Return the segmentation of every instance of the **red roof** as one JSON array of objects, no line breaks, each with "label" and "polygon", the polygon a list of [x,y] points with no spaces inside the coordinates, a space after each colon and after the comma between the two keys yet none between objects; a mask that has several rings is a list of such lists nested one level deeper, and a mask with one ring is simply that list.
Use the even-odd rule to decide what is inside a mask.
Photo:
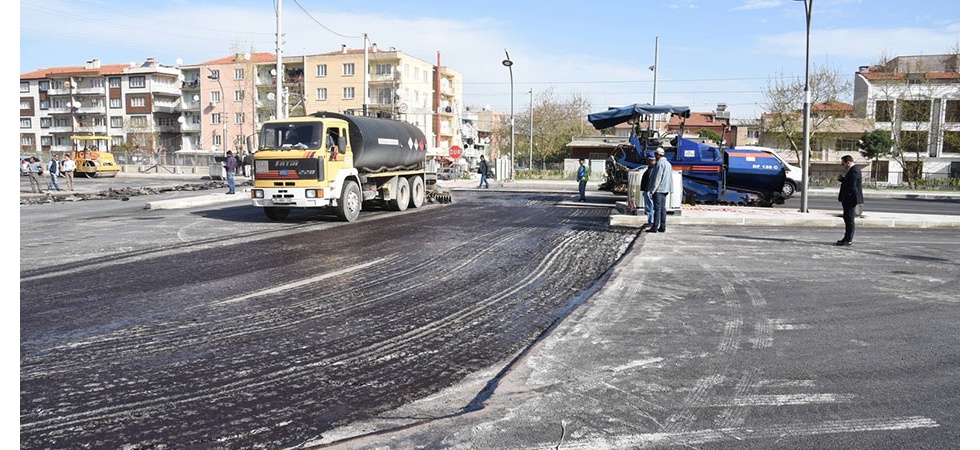
[{"label": "red roof", "polygon": [[[209,65],[220,65],[233,64],[241,61],[241,54],[235,54],[213,60],[204,62],[198,64],[188,65],[193,67]],[[276,58],[275,54],[269,53],[255,53],[250,55],[250,59],[249,62],[256,63],[264,63],[275,62]]]},{"label": "red roof", "polygon": [[130,68],[130,64],[108,64],[102,65],[96,69],[89,69],[83,66],[78,66],[60,67],[41,69],[21,75],[19,79],[37,79],[66,77],[70,75],[75,76],[94,76],[103,75],[122,74],[124,69]]}]

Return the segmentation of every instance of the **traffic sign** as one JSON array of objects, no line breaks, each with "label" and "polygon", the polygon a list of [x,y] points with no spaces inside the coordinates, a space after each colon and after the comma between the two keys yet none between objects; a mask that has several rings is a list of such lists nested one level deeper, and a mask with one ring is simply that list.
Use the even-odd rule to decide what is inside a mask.
[{"label": "traffic sign", "polygon": [[453,145],[449,150],[449,154],[451,158],[456,159],[460,158],[462,155],[462,148],[457,145]]}]

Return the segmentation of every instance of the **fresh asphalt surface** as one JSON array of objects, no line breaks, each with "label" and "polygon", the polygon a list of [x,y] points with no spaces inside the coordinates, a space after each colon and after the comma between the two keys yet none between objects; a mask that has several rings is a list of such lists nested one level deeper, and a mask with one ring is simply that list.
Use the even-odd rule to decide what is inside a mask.
[{"label": "fresh asphalt surface", "polygon": [[[309,447],[338,448],[661,448],[960,448],[959,220],[896,215],[859,219],[855,246],[845,249],[831,244],[843,233],[838,212],[815,213],[836,222],[787,220],[749,208],[690,208],[669,218],[667,234],[639,233],[634,245],[583,304],[510,367],[493,367],[454,389],[400,409],[378,419],[326,433]],[[622,218],[611,226],[637,226],[633,217]]]}]

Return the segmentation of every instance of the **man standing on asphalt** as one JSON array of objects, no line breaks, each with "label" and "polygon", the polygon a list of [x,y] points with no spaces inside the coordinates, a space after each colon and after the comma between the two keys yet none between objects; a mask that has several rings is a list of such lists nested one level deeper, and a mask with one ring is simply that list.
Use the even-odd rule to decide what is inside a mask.
[{"label": "man standing on asphalt", "polygon": [[480,155],[480,161],[478,167],[478,172],[481,176],[480,183],[477,188],[483,187],[487,189],[489,188],[487,177],[489,172],[489,168],[488,164],[483,155]]},{"label": "man standing on asphalt", "polygon": [[838,199],[842,203],[843,213],[843,218],[845,225],[845,233],[843,238],[835,243],[839,246],[851,246],[855,229],[855,220],[857,213],[857,206],[863,204],[863,191],[861,183],[862,175],[860,170],[854,163],[853,158],[849,155],[844,155],[841,159],[842,164],[846,170],[845,175],[838,176],[838,180],[841,182]]},{"label": "man standing on asphalt", "polygon": [[588,166],[586,165],[585,158],[580,158],[579,160],[580,166],[577,173],[577,180],[579,184],[579,202],[585,202],[586,200],[585,196],[586,186],[589,178],[590,170]]},{"label": "man standing on asphalt", "polygon": [[29,158],[28,166],[27,170],[31,187],[31,192],[41,193],[43,191],[40,187],[39,177],[42,170],[42,167],[38,159],[33,156]]},{"label": "man standing on asphalt", "polygon": [[63,155],[63,159],[61,165],[61,169],[64,174],[68,184],[68,191],[74,191],[73,184],[74,173],[77,168],[75,161],[69,157],[67,153]]},{"label": "man standing on asphalt", "polygon": [[648,195],[652,196],[653,207],[654,211],[650,227],[646,232],[666,232],[666,199],[668,194],[672,192],[672,165],[666,160],[663,148],[657,148],[655,152],[656,164],[652,167],[653,173],[649,178],[649,184],[646,188]]},{"label": "man standing on asphalt", "polygon": [[647,222],[646,226],[648,230],[653,228],[655,210],[652,192],[648,187],[650,184],[650,179],[655,171],[656,159],[654,155],[648,152],[647,153],[647,168],[642,175],[640,185],[643,198],[644,210],[647,217]]},{"label": "man standing on asphalt", "polygon": [[48,169],[50,176],[50,180],[48,186],[48,191],[53,189],[59,191],[61,190],[57,182],[57,178],[59,174],[59,168],[60,164],[56,155],[52,155],[51,160],[48,165]]},{"label": "man standing on asphalt", "polygon": [[234,178],[238,165],[238,161],[236,157],[232,151],[228,150],[226,154],[225,169],[228,182],[229,190],[226,194],[235,194],[235,182]]},{"label": "man standing on asphalt", "polygon": [[245,177],[251,179],[252,174],[253,156],[251,152],[246,152],[243,161],[243,172]]}]

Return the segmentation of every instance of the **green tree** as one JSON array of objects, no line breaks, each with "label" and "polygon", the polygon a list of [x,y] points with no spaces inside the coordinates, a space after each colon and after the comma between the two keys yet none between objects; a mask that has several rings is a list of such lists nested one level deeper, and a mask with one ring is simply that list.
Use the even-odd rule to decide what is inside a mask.
[{"label": "green tree", "polygon": [[707,129],[702,129],[698,131],[697,135],[701,138],[705,139],[711,142],[717,142],[721,147],[721,136],[713,130]]},{"label": "green tree", "polygon": [[891,153],[894,142],[889,132],[885,130],[878,129],[873,131],[863,133],[857,145],[862,156],[875,162],[872,167],[872,178],[876,187],[877,179],[878,161],[880,157]]}]

